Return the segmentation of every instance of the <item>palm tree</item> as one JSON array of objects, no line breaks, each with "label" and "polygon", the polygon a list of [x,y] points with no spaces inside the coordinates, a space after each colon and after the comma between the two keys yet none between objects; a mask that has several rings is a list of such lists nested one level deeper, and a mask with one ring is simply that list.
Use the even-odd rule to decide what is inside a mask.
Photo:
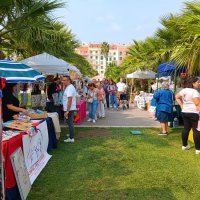
[{"label": "palm tree", "polygon": [[105,61],[105,69],[107,66],[107,61],[109,50],[109,44],[107,42],[103,42],[101,46],[101,53],[103,54]]},{"label": "palm tree", "polygon": [[[0,1],[0,23],[1,27],[0,32],[0,44],[2,48],[7,48],[10,44],[11,47],[15,42],[21,43],[21,47],[31,48],[37,45],[37,41],[40,41],[41,44],[43,44],[43,48],[46,44],[45,42],[48,38],[48,40],[54,43],[59,41],[61,39],[61,35],[59,33],[55,34],[55,27],[54,23],[55,21],[50,15],[55,9],[63,7],[65,4],[57,0],[53,0],[49,1],[45,0],[36,1],[28,0],[20,0],[16,1]],[[19,46],[18,44],[15,46]],[[6,50],[2,49],[0,50]]]}]

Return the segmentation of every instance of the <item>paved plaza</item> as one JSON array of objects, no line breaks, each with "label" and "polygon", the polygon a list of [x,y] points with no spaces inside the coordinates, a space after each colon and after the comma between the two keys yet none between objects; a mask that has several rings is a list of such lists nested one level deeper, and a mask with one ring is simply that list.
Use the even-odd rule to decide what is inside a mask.
[{"label": "paved plaza", "polygon": [[109,109],[108,111],[106,108],[106,117],[101,119],[98,119],[96,123],[87,122],[88,117],[81,125],[77,125],[77,127],[160,127],[158,121],[156,121],[153,119],[148,111],[141,110],[132,106],[129,108],[131,109],[123,110],[120,108],[119,111]]}]

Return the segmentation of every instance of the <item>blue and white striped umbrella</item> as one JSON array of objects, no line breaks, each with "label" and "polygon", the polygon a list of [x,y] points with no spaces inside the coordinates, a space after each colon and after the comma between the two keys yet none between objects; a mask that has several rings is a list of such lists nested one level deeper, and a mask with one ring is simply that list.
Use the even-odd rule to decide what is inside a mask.
[{"label": "blue and white striped umbrella", "polygon": [[5,78],[8,83],[26,82],[44,81],[45,77],[35,70],[30,67],[26,65],[21,63],[8,60],[0,60],[0,77]]}]

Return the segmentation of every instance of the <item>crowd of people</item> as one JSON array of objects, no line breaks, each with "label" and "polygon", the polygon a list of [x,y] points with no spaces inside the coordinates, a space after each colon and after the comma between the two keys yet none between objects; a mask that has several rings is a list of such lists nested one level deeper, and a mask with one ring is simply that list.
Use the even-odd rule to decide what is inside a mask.
[{"label": "crowd of people", "polygon": [[[122,108],[129,107],[130,89],[129,85],[124,83],[122,78],[117,84],[112,79],[107,81],[107,79],[100,81],[94,80],[90,81],[86,80],[82,81],[79,80],[75,81],[71,80],[70,76],[63,76],[61,79],[56,77],[52,83],[48,86],[47,93],[48,100],[47,105],[47,111],[52,112],[57,112],[61,118],[65,119],[69,127],[69,137],[64,142],[74,142],[74,116],[76,111],[77,99],[84,98],[87,102],[89,114],[88,119],[89,122],[96,123],[98,119],[105,118],[106,116],[106,109],[118,110],[120,104]],[[200,95],[197,89],[200,87],[200,80],[195,77],[191,77],[182,83],[182,89],[175,94],[175,95],[170,87],[169,82],[163,81],[159,84],[160,89],[154,90],[153,98],[156,102],[156,115],[157,119],[160,123],[162,132],[158,135],[168,135],[168,122],[173,120],[173,109],[175,101],[179,105],[180,105],[184,127],[182,133],[182,149],[185,150],[191,149],[188,143],[188,138],[190,130],[193,129],[194,141],[197,154],[200,154],[200,136],[198,128],[200,107]],[[15,94],[17,90],[17,84],[7,84],[3,92],[2,106],[4,122],[12,120],[14,115],[20,112],[27,116],[28,112],[24,106],[20,105],[18,98]],[[25,86],[25,90],[27,90],[27,86]]]},{"label": "crowd of people", "polygon": [[[83,98],[88,102],[89,117],[88,121],[95,123],[98,119],[104,118],[106,115],[105,108],[115,110],[113,109],[119,110],[119,105],[121,102],[122,108],[129,107],[130,89],[128,85],[123,82],[123,79],[120,79],[120,82],[116,84],[112,79],[110,80],[105,79],[101,81],[94,80],[90,81],[86,80],[82,81],[72,81],[72,85],[73,85],[76,91],[76,96],[79,98]],[[50,112],[58,112],[61,119],[64,115],[62,109],[63,105],[62,100],[64,89],[63,84],[61,84],[63,77],[60,79],[55,77],[54,80],[49,86],[47,90],[48,101],[47,106],[47,110]]]}]

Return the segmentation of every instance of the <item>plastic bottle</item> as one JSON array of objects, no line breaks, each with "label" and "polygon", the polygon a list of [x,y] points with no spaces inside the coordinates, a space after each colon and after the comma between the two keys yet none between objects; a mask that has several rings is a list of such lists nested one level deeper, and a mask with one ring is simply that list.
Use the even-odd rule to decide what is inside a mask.
[{"label": "plastic bottle", "polygon": [[173,123],[173,128],[177,128],[179,126],[179,122],[178,118],[175,117]]}]

